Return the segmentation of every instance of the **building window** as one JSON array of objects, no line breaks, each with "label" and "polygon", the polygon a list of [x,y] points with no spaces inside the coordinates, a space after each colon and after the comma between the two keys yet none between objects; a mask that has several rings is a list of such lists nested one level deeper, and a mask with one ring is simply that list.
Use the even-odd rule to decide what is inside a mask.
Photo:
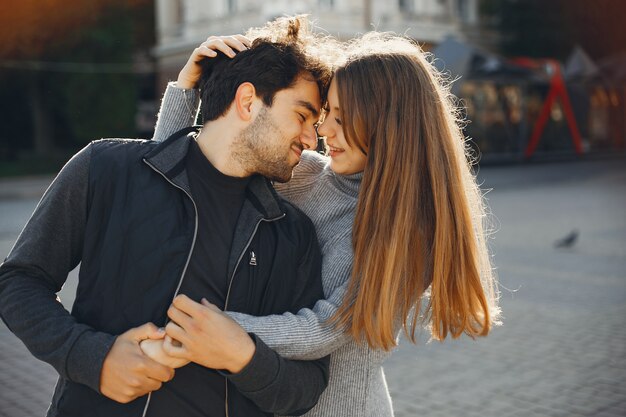
[{"label": "building window", "polygon": [[334,0],[319,0],[319,6],[324,9],[332,9],[334,5]]},{"label": "building window", "polygon": [[227,0],[228,11],[231,13],[236,12],[237,10],[237,0]]}]

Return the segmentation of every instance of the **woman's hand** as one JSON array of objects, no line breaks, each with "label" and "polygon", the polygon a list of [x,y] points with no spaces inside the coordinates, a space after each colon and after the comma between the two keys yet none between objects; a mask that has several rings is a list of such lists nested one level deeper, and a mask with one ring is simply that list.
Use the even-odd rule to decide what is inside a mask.
[{"label": "woman's hand", "polygon": [[220,51],[232,59],[236,55],[235,51],[239,52],[245,50],[251,45],[251,41],[245,36],[239,34],[231,36],[211,36],[204,42],[199,47],[195,48],[187,62],[179,74],[177,84],[177,88],[189,89],[196,88],[201,76],[202,69],[199,63],[206,58],[213,58],[217,56],[217,51]]},{"label": "woman's hand", "polygon": [[183,295],[178,295],[174,300],[167,313],[171,320],[166,327],[166,335],[163,342],[163,348],[168,355],[187,359],[197,364],[213,369],[225,369],[232,373],[239,373],[252,359],[256,350],[256,345],[252,338],[235,321],[225,314],[216,306],[203,299],[200,304]]},{"label": "woman's hand", "polygon": [[187,365],[190,360],[169,356],[163,349],[163,339],[156,340],[150,339],[145,339],[140,342],[139,345],[143,353],[155,361],[163,365],[175,369]]}]

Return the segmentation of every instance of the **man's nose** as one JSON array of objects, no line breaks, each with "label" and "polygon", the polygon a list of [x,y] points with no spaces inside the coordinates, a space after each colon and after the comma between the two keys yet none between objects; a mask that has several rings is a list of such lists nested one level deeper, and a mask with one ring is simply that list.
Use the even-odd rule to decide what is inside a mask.
[{"label": "man's nose", "polygon": [[314,126],[311,126],[304,129],[300,137],[300,140],[304,148],[314,150],[317,148],[317,134],[316,130]]}]

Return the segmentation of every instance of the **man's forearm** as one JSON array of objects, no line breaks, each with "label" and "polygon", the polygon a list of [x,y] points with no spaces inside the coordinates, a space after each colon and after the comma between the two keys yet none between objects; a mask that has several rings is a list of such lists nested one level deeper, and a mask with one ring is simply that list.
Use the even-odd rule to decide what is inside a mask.
[{"label": "man's forearm", "polygon": [[260,338],[254,337],[256,344],[256,350],[250,363],[239,373],[226,375],[242,394],[246,396],[264,411],[284,415],[302,415],[313,407],[328,384],[328,377],[329,357],[313,361],[297,361],[285,359],[269,348]]},{"label": "man's forearm", "polygon": [[28,276],[26,271],[4,264],[0,288],[0,310],[3,321],[16,336],[21,339],[35,357],[52,365],[62,377],[88,386],[97,391],[99,390],[100,371],[102,363],[114,340],[114,336],[104,333],[96,332],[88,326],[78,323],[56,298],[54,291],[39,279]]},{"label": "man's forearm", "polygon": [[19,337],[36,357],[50,364],[65,378],[98,389],[101,364],[114,339],[112,335],[96,332],[88,326],[78,323],[56,299],[56,294],[61,288],[69,273],[80,261],[82,254],[83,238],[87,212],[86,205],[91,150],[88,146],[72,158],[61,171],[41,200],[5,262],[0,267],[0,315],[9,328]]}]

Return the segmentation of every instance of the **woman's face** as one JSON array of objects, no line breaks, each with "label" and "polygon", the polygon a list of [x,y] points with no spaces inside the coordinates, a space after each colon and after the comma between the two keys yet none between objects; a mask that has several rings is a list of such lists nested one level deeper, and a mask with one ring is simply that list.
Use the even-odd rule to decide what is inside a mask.
[{"label": "woman's face", "polygon": [[324,121],[318,128],[319,135],[326,137],[326,143],[330,149],[329,155],[331,158],[330,168],[336,173],[344,175],[354,174],[363,171],[366,164],[367,156],[360,150],[356,147],[349,146],[344,135],[342,125],[342,121],[340,117],[338,95],[336,82],[334,79],[330,86],[328,94],[328,106]]}]

